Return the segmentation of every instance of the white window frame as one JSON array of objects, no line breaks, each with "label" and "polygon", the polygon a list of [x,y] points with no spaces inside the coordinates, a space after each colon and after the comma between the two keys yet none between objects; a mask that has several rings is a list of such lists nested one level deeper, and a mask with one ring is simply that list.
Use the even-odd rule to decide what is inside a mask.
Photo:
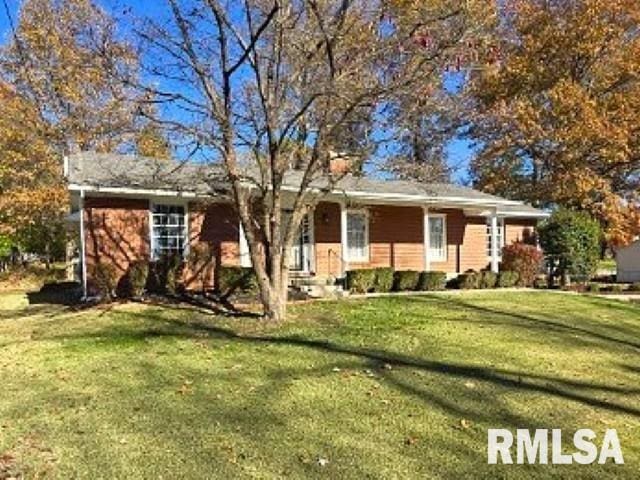
[{"label": "white window frame", "polygon": [[[428,230],[429,240],[429,260],[432,262],[446,262],[448,258],[448,246],[447,223],[447,215],[443,213],[433,213],[429,212],[428,219],[429,217],[429,226]],[[442,243],[443,247],[441,251],[435,249],[431,237],[431,223],[435,217],[442,219],[443,228],[442,235]]]},{"label": "white window frame", "polygon": [[[369,226],[369,211],[365,209],[347,209],[345,227],[347,230],[345,233],[346,250],[345,257],[346,261],[355,263],[364,262],[368,262],[370,259],[370,249]],[[348,230],[349,218],[348,220],[349,215],[357,215],[364,216],[364,237],[365,243],[364,250],[364,254],[360,256],[354,256],[350,254],[349,237]]]},{"label": "white window frame", "polygon": [[184,210],[184,245],[182,253],[183,258],[185,258],[189,252],[190,246],[189,212],[188,203],[184,202],[179,202],[167,200],[155,200],[157,201],[149,200],[149,236],[150,258],[153,260],[158,260],[159,256],[157,255],[156,246],[154,239],[154,211],[156,206],[182,207]]},{"label": "white window frame", "polygon": [[[497,232],[498,242],[497,255],[498,259],[502,259],[502,250],[506,243],[506,223],[504,217],[497,217]],[[485,245],[487,256],[487,258],[491,258],[492,254],[492,235],[491,230],[492,222],[492,217],[486,217],[486,228]]]}]

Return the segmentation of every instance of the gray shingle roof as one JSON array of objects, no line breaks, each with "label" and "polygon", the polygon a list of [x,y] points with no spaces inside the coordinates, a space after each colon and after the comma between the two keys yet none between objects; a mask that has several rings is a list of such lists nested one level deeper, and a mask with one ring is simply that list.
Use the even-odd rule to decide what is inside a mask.
[{"label": "gray shingle roof", "polygon": [[[199,195],[217,194],[227,190],[228,185],[225,181],[225,174],[220,165],[162,160],[132,155],[106,154],[91,152],[85,152],[68,157],[68,168],[67,177],[69,184],[98,188],[121,188],[151,190],[166,190],[191,193]],[[313,181],[310,187],[322,190],[329,190],[335,195],[354,197],[385,199],[389,201],[413,200],[427,203],[444,200],[463,205],[497,206],[499,213],[526,216],[545,216],[544,212],[520,202],[511,201],[470,188],[453,184],[439,183],[428,184],[399,180],[384,180],[367,177],[347,175],[332,184],[325,177]],[[292,170],[285,175],[284,186],[294,189],[299,187],[302,177],[302,172]]]},{"label": "gray shingle roof", "polygon": [[115,187],[124,188],[181,191],[205,194],[212,192],[212,187],[223,187],[223,169],[213,165],[198,164],[189,162],[182,163],[169,160],[160,160],[148,157],[105,153],[83,152],[68,157],[68,168],[67,179],[70,184],[97,187]]}]

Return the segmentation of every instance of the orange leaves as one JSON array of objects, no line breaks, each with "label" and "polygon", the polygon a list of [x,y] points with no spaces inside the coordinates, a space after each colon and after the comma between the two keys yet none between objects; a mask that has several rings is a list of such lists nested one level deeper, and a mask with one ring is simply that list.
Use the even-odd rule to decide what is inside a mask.
[{"label": "orange leaves", "polygon": [[474,79],[471,91],[477,102],[473,120],[476,137],[484,146],[473,163],[473,171],[479,185],[492,191],[544,204],[556,204],[587,210],[602,221],[608,240],[614,245],[638,232],[637,213],[638,176],[640,172],[640,83],[640,37],[630,34],[640,16],[640,2],[593,0],[558,2],[545,2],[538,0],[519,0],[509,12],[510,19],[498,33],[502,37],[505,55],[500,70],[482,73]]}]

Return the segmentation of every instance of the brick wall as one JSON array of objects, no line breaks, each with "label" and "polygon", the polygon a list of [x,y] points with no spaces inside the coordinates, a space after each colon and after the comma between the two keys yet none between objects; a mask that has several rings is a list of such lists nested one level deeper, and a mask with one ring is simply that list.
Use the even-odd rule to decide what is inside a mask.
[{"label": "brick wall", "polygon": [[192,252],[200,248],[208,250],[205,256],[209,258],[210,262],[189,262],[185,271],[185,276],[184,280],[187,287],[191,289],[201,289],[203,285],[207,288],[212,288],[215,284],[215,273],[218,266],[232,266],[239,265],[239,221],[235,212],[230,204],[206,204],[190,203],[189,208],[189,242]]},{"label": "brick wall", "polygon": [[[423,210],[418,207],[386,206],[370,206],[369,210],[369,229],[370,257],[368,262],[349,262],[348,269],[379,267],[392,267],[397,270],[424,270],[423,225]],[[479,270],[489,267],[489,259],[487,255],[486,217],[467,217],[461,209],[429,209],[432,214],[446,214],[447,244],[447,255],[445,261],[431,261],[431,269],[449,273],[462,272],[469,269]],[[316,258],[316,271],[318,275],[340,275],[341,263],[340,206],[335,203],[322,202],[317,206],[315,214]],[[522,220],[508,219],[505,223],[505,238],[507,244],[520,240],[530,238],[535,226],[535,220]]]},{"label": "brick wall", "polygon": [[[130,264],[137,259],[149,259],[149,201],[112,198],[86,198],[84,211],[88,273],[90,281],[92,269],[98,262],[109,262],[115,266],[120,280],[127,272]],[[184,279],[188,288],[214,287],[216,269],[221,265],[239,265],[239,232],[237,216],[230,204],[192,203],[188,206],[189,220],[188,227],[191,252],[202,249],[205,262],[188,262]],[[370,206],[369,213],[370,260],[366,262],[349,264],[349,268],[392,267],[398,270],[424,270],[423,231],[423,211],[420,207],[388,206]],[[478,270],[489,266],[486,248],[486,219],[482,217],[466,217],[461,209],[430,209],[430,213],[446,213],[447,241],[447,260],[442,262],[432,261],[431,269],[453,273],[473,269]],[[341,236],[340,207],[337,203],[321,202],[315,209],[314,221],[316,274],[339,276],[341,272]],[[532,220],[507,220],[505,230],[506,243],[532,239],[536,221]]]},{"label": "brick wall", "polygon": [[117,274],[117,280],[121,282],[128,270],[131,263],[137,260],[149,258],[149,204],[147,200],[112,198],[86,198],[84,213],[86,260],[87,264],[88,286],[90,293],[95,291],[94,284],[92,280],[94,268],[99,263],[109,263],[115,266]]}]

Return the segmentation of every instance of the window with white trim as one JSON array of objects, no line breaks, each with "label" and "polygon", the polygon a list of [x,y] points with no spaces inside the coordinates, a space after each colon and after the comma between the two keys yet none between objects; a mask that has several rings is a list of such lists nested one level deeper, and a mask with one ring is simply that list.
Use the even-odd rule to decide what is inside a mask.
[{"label": "window with white trim", "polygon": [[[497,230],[496,235],[498,248],[497,249],[499,259],[502,255],[502,249],[505,245],[504,226],[504,218],[497,218]],[[492,226],[492,221],[491,217],[487,217],[486,224],[486,239],[487,257],[491,258],[492,254],[492,236],[491,232]]]},{"label": "window with white trim", "polygon": [[185,207],[180,205],[154,204],[152,208],[151,221],[151,242],[154,259],[167,255],[184,255],[187,242],[187,232]]},{"label": "window with white trim", "polygon": [[369,257],[368,219],[368,214],[364,211],[349,211],[347,214],[347,261],[368,261]]},{"label": "window with white trim", "polygon": [[433,261],[445,261],[447,257],[446,215],[429,214],[429,243],[430,259]]}]

